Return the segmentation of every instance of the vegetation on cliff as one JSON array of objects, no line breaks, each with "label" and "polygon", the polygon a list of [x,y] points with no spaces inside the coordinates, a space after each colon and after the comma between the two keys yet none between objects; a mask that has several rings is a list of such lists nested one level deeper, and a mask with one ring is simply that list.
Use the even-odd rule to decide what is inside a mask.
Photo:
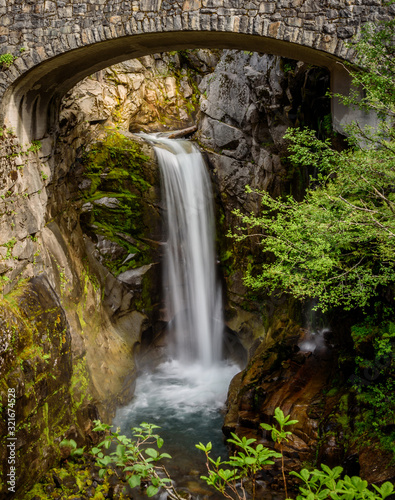
[{"label": "vegetation on cliff", "polygon": [[[107,498],[122,499],[166,494],[168,499],[181,500],[187,496],[169,476],[163,461],[173,458],[168,454],[161,451],[164,441],[156,432],[159,427],[152,424],[143,423],[138,427],[132,429],[133,439],[120,434],[119,430],[111,431],[111,426],[96,421],[94,431],[99,432],[104,439],[99,444],[87,451],[83,448],[78,448],[75,440],[65,440],[59,444],[67,449],[71,458],[47,474],[24,498],[28,500],[36,500],[50,498],[75,499],[83,496],[100,500]],[[256,443],[256,439],[240,438],[234,433],[227,441],[238,450],[226,460],[211,458],[212,442],[205,445],[200,443],[195,446],[204,452],[206,458],[207,476],[200,476],[206,483],[220,493],[222,497],[234,500],[258,499],[262,496],[257,479],[260,472],[274,464],[272,458],[282,458],[282,478],[287,499],[287,480],[284,467],[283,442],[287,442],[292,432],[285,429],[299,422],[285,415],[280,408],[276,408],[274,418],[276,423],[272,425],[260,424],[280,446],[280,453]],[[343,468],[338,466],[332,469],[324,464],[320,469],[309,470],[304,468],[299,472],[293,471],[289,473],[299,478],[299,493],[297,499],[319,500],[348,498],[358,500],[383,500],[392,494],[394,487],[389,481],[379,486],[373,485],[369,487],[368,483],[357,476],[342,476]]]},{"label": "vegetation on cliff", "polygon": [[288,131],[287,137],[290,141],[291,160],[295,165],[314,167],[319,172],[311,181],[304,200],[298,203],[291,197],[274,199],[266,192],[262,192],[262,211],[259,217],[240,214],[245,229],[239,237],[243,239],[249,237],[253,228],[263,233],[261,243],[264,252],[268,252],[273,257],[262,268],[260,274],[254,275],[248,272],[245,281],[250,287],[286,290],[298,298],[314,297],[318,299],[320,308],[324,310],[338,305],[347,309],[367,306],[383,286],[395,284],[395,199],[393,189],[395,178],[395,132],[393,125],[395,106],[395,73],[394,48],[391,42],[393,33],[394,22],[383,24],[380,30],[365,29],[364,38],[355,45],[359,61],[367,70],[352,73],[355,85],[363,87],[366,96],[361,99],[356,93],[342,99],[346,104],[377,112],[381,121],[377,129],[360,129],[356,123],[349,127],[349,147],[341,152],[332,148],[330,139],[323,141],[316,138],[314,131],[296,128]]},{"label": "vegetation on cliff", "polygon": [[353,348],[345,350],[341,356],[343,373],[355,373],[349,378],[354,399],[355,427],[350,422],[348,412],[344,413],[345,432],[355,440],[363,434],[373,448],[378,439],[393,454],[395,437],[393,411],[395,407],[394,388],[395,363],[394,359],[395,333],[393,292],[395,281],[395,200],[394,192],[395,170],[395,65],[393,37],[395,22],[391,21],[379,25],[365,27],[361,39],[355,43],[357,61],[363,69],[351,72],[355,86],[363,89],[363,95],[356,91],[349,96],[341,97],[346,105],[377,113],[379,120],[378,128],[362,129],[355,123],[348,127],[348,147],[341,151],[335,150],[330,139],[318,140],[314,131],[296,128],[288,131],[287,136],[290,142],[291,160],[295,165],[313,167],[317,173],[311,180],[303,201],[296,201],[291,197],[272,198],[267,192],[261,192],[262,210],[259,216],[239,214],[241,222],[237,239],[244,240],[252,235],[259,236],[266,260],[256,273],[256,266],[246,274],[245,283],[253,289],[267,289],[271,291],[286,291],[298,299],[317,299],[317,308],[326,311],[350,311],[353,316],[352,336]]}]

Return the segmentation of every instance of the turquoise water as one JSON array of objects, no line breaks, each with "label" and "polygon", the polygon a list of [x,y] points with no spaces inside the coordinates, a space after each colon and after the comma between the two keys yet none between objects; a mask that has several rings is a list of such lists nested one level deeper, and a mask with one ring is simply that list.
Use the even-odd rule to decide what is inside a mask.
[{"label": "turquoise water", "polygon": [[203,367],[197,363],[186,365],[173,360],[156,367],[155,371],[142,374],[137,381],[135,396],[131,404],[118,410],[113,424],[120,427],[123,433],[130,434],[130,428],[144,422],[153,423],[161,427],[157,432],[165,441],[162,451],[169,453],[173,460],[166,460],[165,464],[167,469],[179,488],[185,488],[193,494],[193,498],[199,499],[208,498],[217,498],[214,494],[199,477],[206,472],[204,452],[196,449],[195,444],[201,442],[205,444],[211,440],[213,447],[213,458],[219,456],[225,457],[227,453],[222,432],[223,410],[230,381],[239,370],[237,365],[223,362],[212,368]]}]

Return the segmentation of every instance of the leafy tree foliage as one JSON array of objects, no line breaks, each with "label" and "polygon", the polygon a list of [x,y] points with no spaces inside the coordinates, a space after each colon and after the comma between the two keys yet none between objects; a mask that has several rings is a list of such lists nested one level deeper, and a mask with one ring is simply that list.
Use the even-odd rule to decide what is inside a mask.
[{"label": "leafy tree foliage", "polygon": [[395,74],[394,20],[377,25],[367,25],[364,29],[361,38],[355,42],[356,60],[361,69],[350,69],[355,86],[363,89],[363,98],[357,91],[341,98],[346,105],[377,113],[380,120],[377,128],[361,128],[355,123],[348,127],[349,147],[340,152],[333,148],[330,139],[322,141],[317,139],[314,131],[298,128],[288,130],[286,137],[290,142],[291,161],[297,166],[312,166],[319,174],[311,181],[303,202],[297,202],[291,196],[275,200],[267,192],[261,192],[262,212],[258,217],[237,212],[241,220],[238,234],[233,236],[240,240],[259,234],[263,250],[269,256],[258,273],[248,272],[244,282],[253,289],[262,288],[285,290],[298,298],[317,297],[320,309],[325,310],[333,306],[341,306],[346,309],[366,306],[381,288],[395,283]]}]

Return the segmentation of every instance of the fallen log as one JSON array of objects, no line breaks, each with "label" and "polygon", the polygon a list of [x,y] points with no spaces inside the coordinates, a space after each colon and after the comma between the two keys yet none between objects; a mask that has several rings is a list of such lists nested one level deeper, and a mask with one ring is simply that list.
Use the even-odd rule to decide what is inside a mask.
[{"label": "fallen log", "polygon": [[180,130],[173,132],[170,135],[166,136],[170,139],[176,139],[184,137],[189,135],[193,133],[197,130],[197,126],[195,124],[194,126],[190,127]]}]

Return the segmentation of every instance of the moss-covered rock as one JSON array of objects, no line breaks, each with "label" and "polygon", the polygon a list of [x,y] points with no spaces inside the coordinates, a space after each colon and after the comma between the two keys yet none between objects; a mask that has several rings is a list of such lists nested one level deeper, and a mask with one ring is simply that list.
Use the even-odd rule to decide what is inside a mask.
[{"label": "moss-covered rock", "polygon": [[[77,395],[76,386],[71,383],[75,376],[73,362],[70,331],[64,311],[56,294],[46,278],[42,276],[22,283],[9,294],[1,298],[1,329],[2,361],[0,382],[1,412],[0,432],[1,438],[1,498],[10,498],[13,492],[19,492],[19,498],[23,493],[23,487],[28,486],[32,477],[38,477],[60,456],[59,443],[69,432],[81,438],[89,431],[86,420],[82,428],[79,420],[85,420],[86,414],[93,410],[87,392],[81,392]],[[15,466],[17,479],[14,489],[7,481],[11,466]]]},{"label": "moss-covered rock", "polygon": [[154,240],[160,232],[159,199],[159,174],[152,157],[143,152],[144,144],[140,139],[110,128],[103,140],[92,145],[89,151],[83,158],[84,170],[80,185],[84,204],[81,217],[82,229],[95,240],[100,262],[116,276],[127,269],[140,267],[151,262],[157,246]]}]

